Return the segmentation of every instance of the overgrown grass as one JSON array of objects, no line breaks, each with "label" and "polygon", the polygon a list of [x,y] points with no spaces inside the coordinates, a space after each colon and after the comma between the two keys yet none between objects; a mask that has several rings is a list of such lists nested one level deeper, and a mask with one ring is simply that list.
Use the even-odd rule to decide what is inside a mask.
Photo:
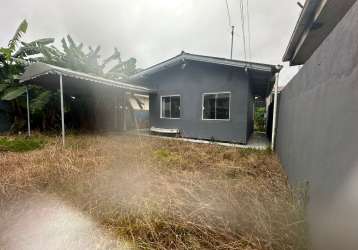
[{"label": "overgrown grass", "polygon": [[42,148],[44,146],[45,142],[43,138],[35,137],[0,137],[0,151],[21,152],[23,152],[30,151]]},{"label": "overgrown grass", "polygon": [[[265,151],[261,152],[210,145],[193,144],[184,142],[126,136],[109,137],[91,136],[78,136],[68,138],[68,147],[63,149],[60,142],[51,138],[43,149],[20,154],[8,152],[1,155],[0,162],[0,249],[23,249],[22,246],[30,246],[43,249],[47,246],[60,243],[62,249],[254,249],[260,250],[308,249],[308,244],[304,212],[305,199],[301,191],[290,188],[287,184],[287,180],[274,154]],[[44,236],[38,239],[36,235]]]}]

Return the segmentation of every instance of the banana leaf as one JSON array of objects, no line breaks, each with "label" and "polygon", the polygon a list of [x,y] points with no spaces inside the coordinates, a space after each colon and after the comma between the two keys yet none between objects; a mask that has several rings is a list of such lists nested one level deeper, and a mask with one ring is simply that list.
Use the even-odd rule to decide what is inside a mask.
[{"label": "banana leaf", "polygon": [[28,26],[28,24],[26,20],[23,20],[17,29],[12,39],[9,41],[8,48],[12,50],[10,51],[14,51],[17,45],[20,41],[20,39],[24,33],[26,33]]},{"label": "banana leaf", "polygon": [[4,91],[5,89],[9,87],[9,84],[0,84],[0,92]]},{"label": "banana leaf", "polygon": [[7,90],[2,97],[1,100],[6,101],[11,101],[19,97],[25,93],[26,91],[26,86],[19,86],[17,87],[12,87]]}]

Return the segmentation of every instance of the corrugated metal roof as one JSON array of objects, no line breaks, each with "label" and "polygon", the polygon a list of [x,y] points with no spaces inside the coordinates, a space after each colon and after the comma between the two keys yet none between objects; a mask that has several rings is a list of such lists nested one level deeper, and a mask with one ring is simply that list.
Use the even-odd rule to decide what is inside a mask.
[{"label": "corrugated metal roof", "polygon": [[115,81],[79,72],[64,68],[43,63],[33,63],[27,67],[25,71],[20,80],[20,83],[25,83],[32,80],[40,77],[46,75],[52,74],[57,75],[61,75],[73,78],[87,81],[112,87],[119,88],[132,91],[146,93],[152,92],[153,91],[145,87],[135,85],[126,83],[125,82]]},{"label": "corrugated metal roof", "polygon": [[146,69],[130,77],[131,80],[135,80],[139,78],[145,77],[146,75],[150,75],[163,70],[169,67],[182,63],[186,61],[193,61],[209,63],[234,67],[251,69],[259,71],[263,71],[275,73],[282,69],[277,65],[272,65],[259,63],[242,61],[238,60],[234,60],[223,58],[214,57],[192,54],[187,53],[182,51],[182,53],[172,58],[160,63]]}]

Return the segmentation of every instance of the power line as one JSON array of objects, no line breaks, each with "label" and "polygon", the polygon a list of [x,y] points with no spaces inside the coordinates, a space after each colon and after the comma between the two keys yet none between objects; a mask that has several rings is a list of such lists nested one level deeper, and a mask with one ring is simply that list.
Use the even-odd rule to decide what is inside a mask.
[{"label": "power line", "polygon": [[245,17],[244,8],[244,4],[243,0],[240,0],[240,7],[241,19],[242,33],[243,39],[244,55],[245,61],[247,60],[247,56],[246,43],[245,24]]},{"label": "power line", "polygon": [[231,35],[232,36],[231,43],[231,48],[230,59],[233,59],[233,54],[234,40],[234,36],[235,32],[234,34],[235,28],[235,26],[232,26],[232,30]]},{"label": "power line", "polygon": [[230,8],[228,2],[228,0],[226,0],[227,13],[229,25],[231,28],[231,42],[230,59],[234,58],[233,57],[233,54],[234,42],[235,26],[232,25],[231,19]]},{"label": "power line", "polygon": [[226,0],[226,3],[227,13],[229,26],[232,27],[231,17],[229,3],[228,5],[228,0]]},{"label": "power line", "polygon": [[247,19],[248,36],[248,42],[249,56],[249,60],[251,60],[252,53],[251,42],[251,32],[250,13],[249,0],[246,0]]}]

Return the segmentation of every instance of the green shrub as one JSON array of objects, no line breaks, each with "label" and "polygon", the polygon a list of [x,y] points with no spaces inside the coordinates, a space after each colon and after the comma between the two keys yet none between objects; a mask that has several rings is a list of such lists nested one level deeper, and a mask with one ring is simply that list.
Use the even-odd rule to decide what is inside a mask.
[{"label": "green shrub", "polygon": [[0,137],[0,151],[22,152],[30,151],[41,148],[43,147],[45,143],[43,139],[36,137]]},{"label": "green shrub", "polygon": [[265,108],[259,107],[260,108],[256,108],[255,113],[255,130],[261,132],[265,132]]}]

